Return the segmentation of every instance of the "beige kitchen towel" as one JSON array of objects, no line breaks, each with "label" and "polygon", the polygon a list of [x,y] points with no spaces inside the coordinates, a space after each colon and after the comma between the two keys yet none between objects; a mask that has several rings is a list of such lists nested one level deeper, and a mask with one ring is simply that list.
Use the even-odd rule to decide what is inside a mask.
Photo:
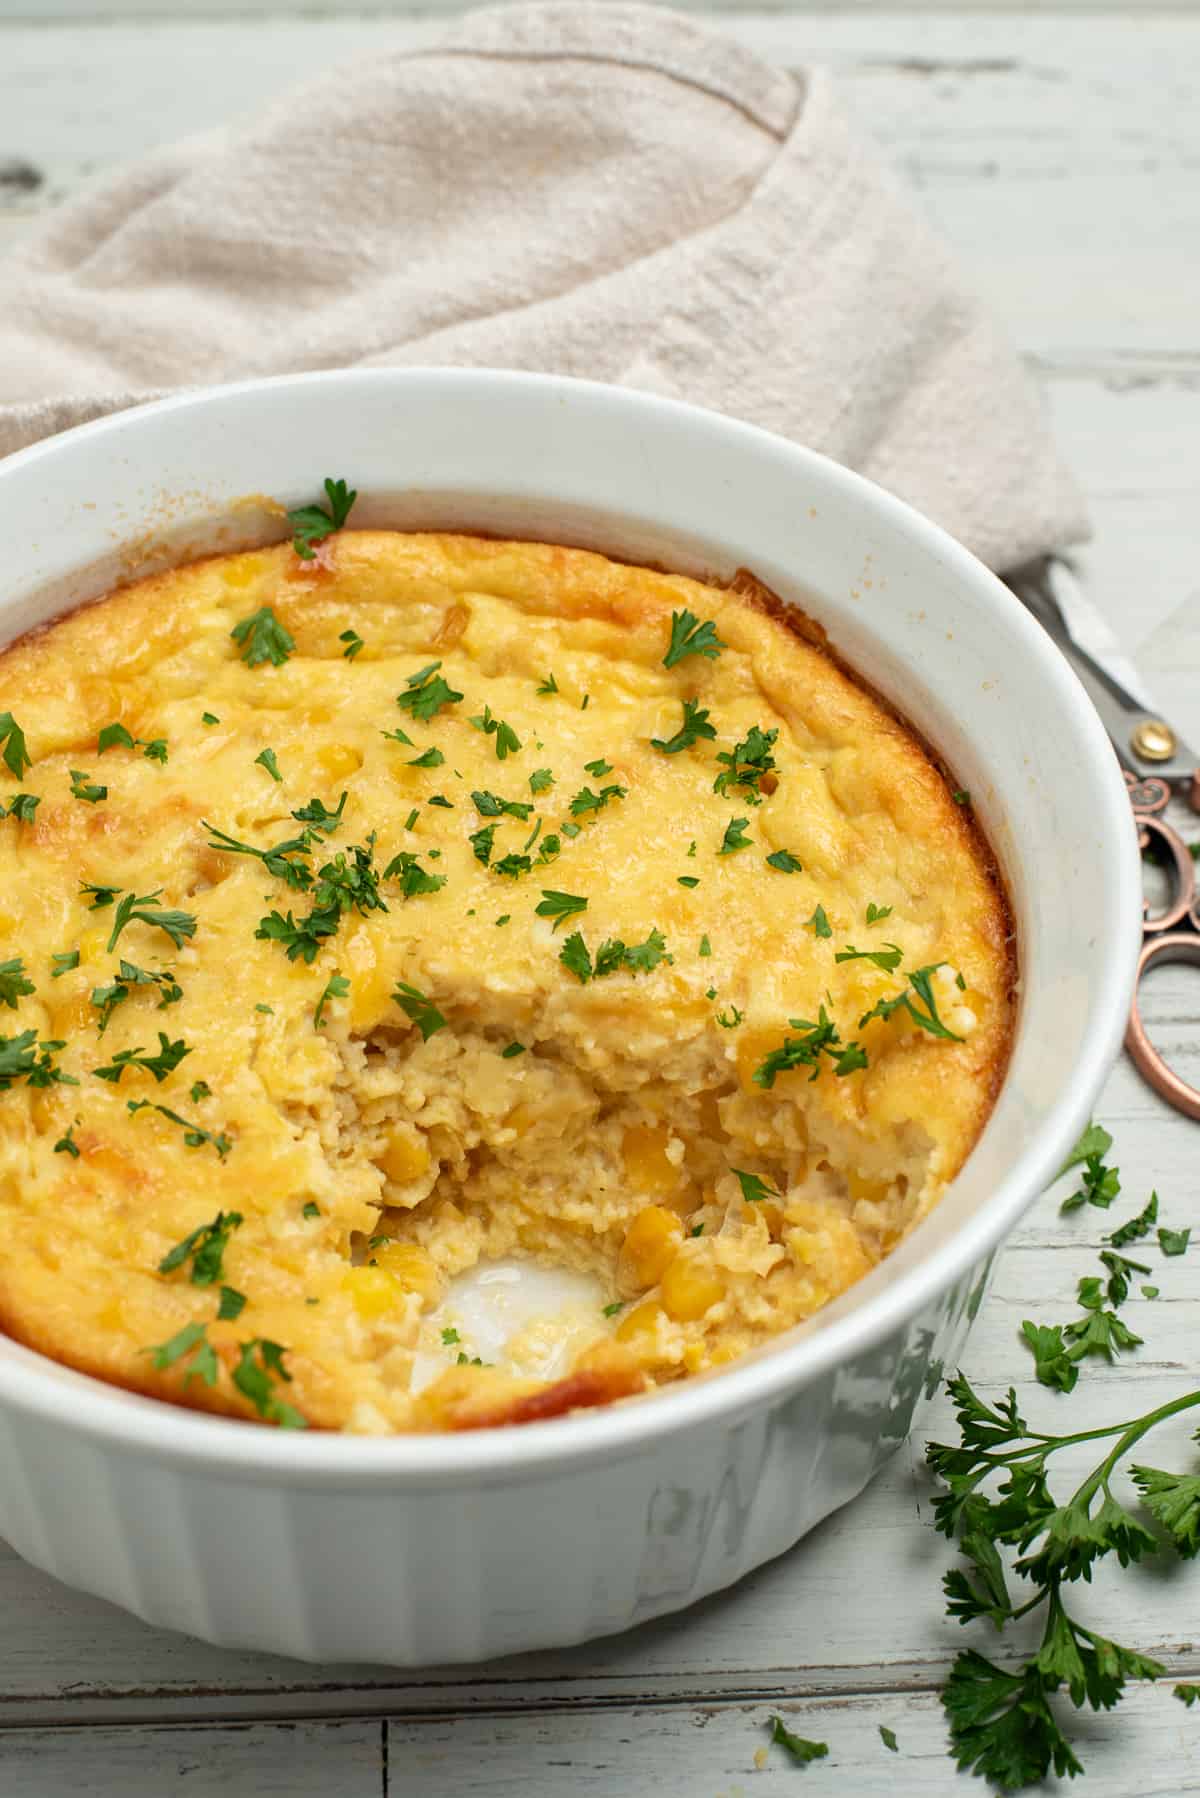
[{"label": "beige kitchen towel", "polygon": [[434,47],[350,63],[284,95],[248,122],[150,157],[57,210],[0,262],[0,453],[161,391],[243,377],[348,365],[487,365],[586,376],[692,401],[766,426],[862,471],[931,515],[998,569],[1085,536],[1086,520],[1023,370],[908,199],[844,116],[825,72],[783,73],[688,18],[652,7],[579,2],[491,8],[458,19]]}]

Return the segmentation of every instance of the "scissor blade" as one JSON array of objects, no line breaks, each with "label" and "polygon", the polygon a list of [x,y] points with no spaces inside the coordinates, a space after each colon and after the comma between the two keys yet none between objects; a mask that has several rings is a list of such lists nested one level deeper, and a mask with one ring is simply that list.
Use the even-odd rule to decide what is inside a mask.
[{"label": "scissor blade", "polygon": [[[1074,637],[1054,590],[1054,560],[1045,559],[1005,577],[1009,586],[1053,639],[1075,671],[1097,711],[1123,766],[1140,777],[1154,774],[1172,784],[1192,784],[1200,758],[1159,713],[1148,709]],[[1175,746],[1169,757],[1157,759],[1140,753],[1137,746],[1138,732],[1145,725],[1168,730]]]}]

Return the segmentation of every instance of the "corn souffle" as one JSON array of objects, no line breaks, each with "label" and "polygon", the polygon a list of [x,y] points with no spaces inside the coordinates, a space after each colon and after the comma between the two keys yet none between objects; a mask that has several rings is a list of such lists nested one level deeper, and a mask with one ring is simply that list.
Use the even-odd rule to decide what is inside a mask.
[{"label": "corn souffle", "polygon": [[[719,1367],[806,1319],[868,1272],[936,1202],[982,1128],[1003,1075],[1013,1019],[1014,968],[1007,903],[969,808],[910,731],[748,580],[726,589],[545,543],[344,529],[353,494],[329,481],[326,504],[291,513],[292,543],[198,562],[122,589],[10,647],[0,660],[0,747],[11,787],[0,799],[0,1238],[0,1328],[44,1354],[129,1389],[272,1425],[380,1433],[484,1427],[600,1404]],[[568,1271],[588,1298],[523,1326],[500,1354],[485,1353],[452,1306],[458,1277],[511,1262]]]}]

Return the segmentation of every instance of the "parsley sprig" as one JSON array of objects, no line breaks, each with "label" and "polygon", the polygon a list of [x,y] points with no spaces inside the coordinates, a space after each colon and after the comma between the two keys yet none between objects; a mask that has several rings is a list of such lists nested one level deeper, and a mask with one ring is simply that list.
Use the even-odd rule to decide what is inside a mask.
[{"label": "parsley sprig", "polygon": [[239,645],[243,659],[248,667],[253,668],[267,662],[277,667],[286,663],[295,648],[295,640],[270,607],[264,606],[236,623],[230,633],[231,638]]},{"label": "parsley sprig", "polygon": [[703,622],[687,608],[672,615],[670,642],[662,663],[665,667],[672,668],[688,656],[698,655],[714,661],[726,644],[718,637],[714,624],[710,621]]},{"label": "parsley sprig", "polygon": [[629,946],[619,939],[610,938],[601,943],[593,959],[581,932],[575,931],[563,942],[559,956],[560,963],[583,984],[616,972],[623,968],[633,974],[651,972],[664,960],[670,960],[662,933],[654,927],[643,943]]},{"label": "parsley sprig", "polygon": [[21,780],[26,769],[33,765],[29,754],[24,733],[11,712],[0,712],[0,741],[3,745],[3,760],[16,779]]},{"label": "parsley sprig", "polygon": [[191,1261],[190,1282],[200,1287],[220,1282],[223,1271],[223,1256],[233,1231],[241,1226],[244,1217],[236,1211],[226,1213],[219,1211],[215,1218],[197,1228],[171,1249],[158,1264],[158,1273],[170,1274]]},{"label": "parsley sprig", "polygon": [[678,731],[668,739],[651,738],[651,746],[665,754],[676,754],[702,740],[714,740],[717,734],[715,726],[711,723],[709,711],[701,707],[697,701],[685,698],[682,702],[683,710],[683,721]]},{"label": "parsley sprig", "polygon": [[821,1004],[817,1021],[793,1018],[788,1020],[792,1029],[800,1033],[794,1037],[786,1037],[779,1048],[770,1052],[753,1072],[754,1084],[770,1090],[779,1074],[801,1067],[810,1069],[810,1082],[819,1078],[823,1056],[831,1063],[836,1076],[843,1077],[868,1065],[868,1058],[857,1040],[843,1043],[837,1026]]},{"label": "parsley sprig", "polygon": [[442,707],[460,702],[464,694],[455,690],[437,673],[443,664],[438,660],[424,667],[406,679],[406,691],[396,696],[396,705],[415,719],[425,722],[431,721]]},{"label": "parsley sprig", "polygon": [[323,541],[330,535],[344,527],[357,497],[357,490],[348,489],[347,483],[341,479],[336,480],[326,477],[323,484],[328,506],[313,504],[289,510],[286,516],[293,532],[292,547],[301,560],[314,560],[312,545]]},{"label": "parsley sprig", "polygon": [[715,759],[725,767],[714,781],[713,791],[724,797],[737,789],[746,802],[755,805],[761,803],[764,778],[774,774],[777,764],[771,752],[778,738],[778,728],[765,732],[755,724],[732,751],[720,752]]}]

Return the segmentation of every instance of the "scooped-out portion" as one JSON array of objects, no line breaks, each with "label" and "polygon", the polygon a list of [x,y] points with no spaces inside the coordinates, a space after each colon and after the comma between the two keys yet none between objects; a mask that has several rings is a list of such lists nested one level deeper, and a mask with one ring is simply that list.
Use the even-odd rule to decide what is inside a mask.
[{"label": "scooped-out portion", "polygon": [[[746,579],[721,588],[545,543],[298,527],[295,544],[198,562],[117,592],[0,655],[0,749],[11,777],[0,832],[0,1327],[56,1360],[155,1396],[269,1424],[375,1433],[485,1428],[604,1404],[721,1367],[808,1318],[869,1271],[936,1202],[983,1126],[1004,1072],[1013,1018],[1014,961],[1008,906],[970,809],[911,731],[840,667],[813,628]],[[560,1270],[567,1296],[545,1313],[525,1294],[502,1338],[481,1321],[480,1293],[525,1269]]]}]

